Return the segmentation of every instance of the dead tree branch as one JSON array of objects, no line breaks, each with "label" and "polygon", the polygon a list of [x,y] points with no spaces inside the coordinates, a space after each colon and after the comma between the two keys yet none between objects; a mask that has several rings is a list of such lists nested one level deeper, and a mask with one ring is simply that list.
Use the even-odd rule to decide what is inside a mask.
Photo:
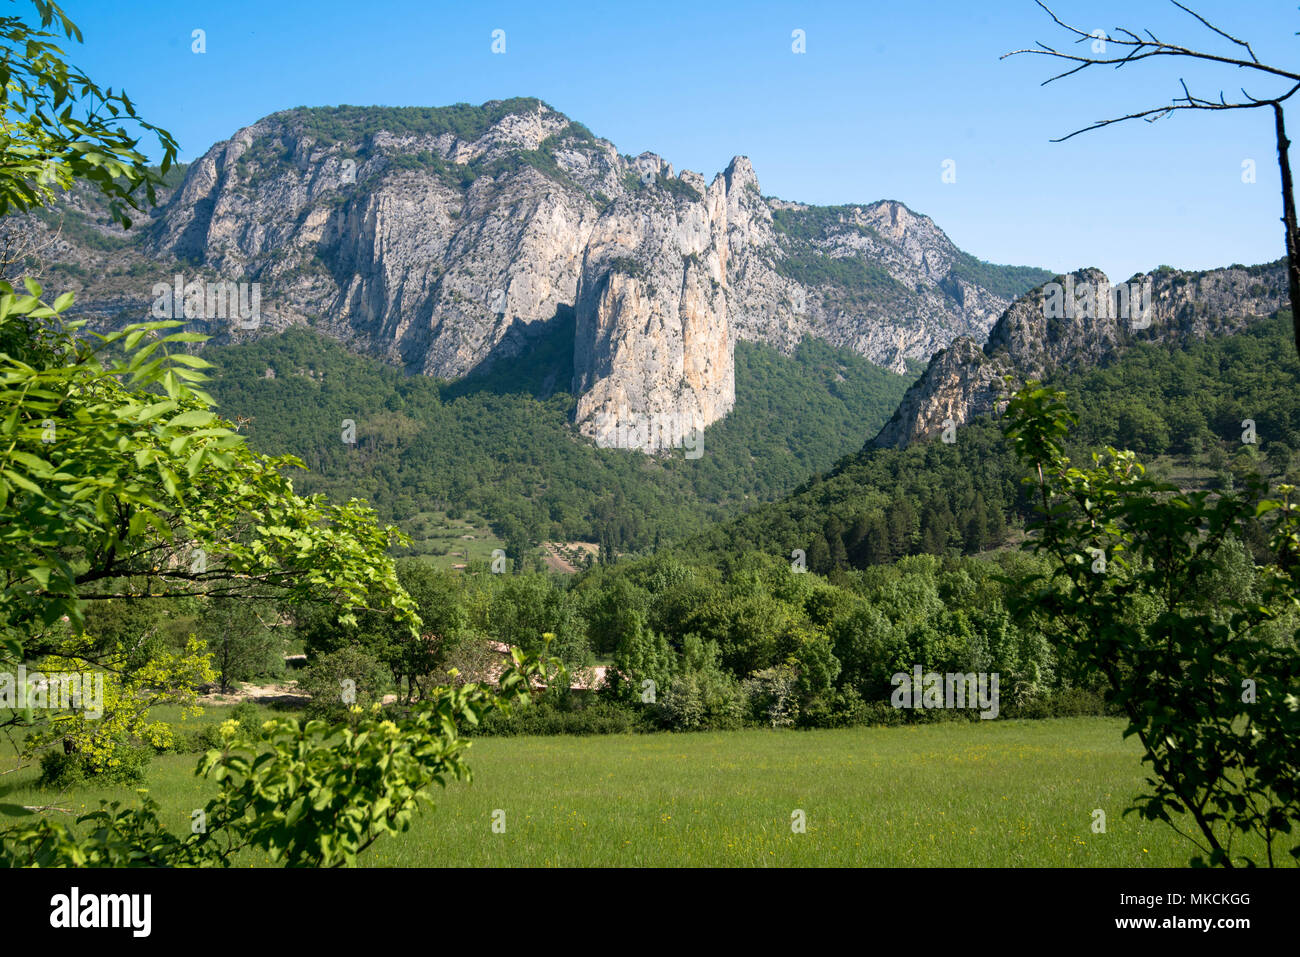
[{"label": "dead tree branch", "polygon": [[[1300,234],[1297,224],[1283,108],[1283,104],[1300,90],[1300,73],[1260,62],[1250,43],[1228,32],[1177,0],[1170,1],[1212,33],[1237,48],[1231,54],[1215,53],[1161,40],[1146,28],[1139,33],[1124,27],[1113,28],[1113,38],[1100,31],[1088,32],[1064,21],[1041,0],[1035,0],[1055,24],[1074,37],[1074,44],[1092,41],[1094,55],[1077,54],[1038,41],[1035,47],[1012,50],[1000,59],[1021,55],[1043,56],[1073,65],[1043,81],[1043,86],[1094,67],[1112,66],[1117,70],[1154,57],[1173,57],[1218,64],[1258,74],[1260,79],[1287,81],[1284,87],[1271,96],[1255,97],[1240,87],[1242,98],[1229,100],[1221,89],[1217,101],[1193,94],[1181,78],[1182,96],[1174,96],[1169,103],[1093,122],[1051,141],[1059,142],[1112,125],[1140,119],[1151,123],[1183,110],[1215,111],[1272,108],[1281,178],[1288,278],[1296,350],[1300,354]],[[1118,48],[1118,52],[1105,56],[1107,44]]]}]

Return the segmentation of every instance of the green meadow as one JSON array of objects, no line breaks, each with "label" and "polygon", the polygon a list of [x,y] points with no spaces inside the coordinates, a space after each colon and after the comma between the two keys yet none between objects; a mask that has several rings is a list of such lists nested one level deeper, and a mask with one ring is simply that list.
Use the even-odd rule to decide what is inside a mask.
[{"label": "green meadow", "polygon": [[469,513],[457,519],[450,518],[443,511],[429,510],[417,513],[407,524],[406,529],[412,536],[412,545],[402,553],[420,558],[437,568],[448,570],[472,562],[491,562],[494,549],[505,549],[505,542],[491,531],[486,520],[476,513]]},{"label": "green meadow", "polygon": [[[1122,721],[1081,718],[1032,721],[950,722],[908,727],[572,737],[477,738],[469,752],[474,781],[450,784],[404,835],[379,840],[362,859],[369,866],[1186,866],[1193,849],[1169,827],[1122,813],[1143,785],[1137,745],[1121,739]],[[212,786],[193,775],[195,755],[161,755],[151,763],[147,784],[174,829],[188,829],[190,811],[205,802]],[[133,799],[130,788],[86,788],[60,795],[32,787],[33,771],[16,772],[5,802],[94,808],[101,798]],[[1092,830],[1096,809],[1106,812],[1105,833]],[[204,720],[221,719],[222,709],[210,709]],[[794,831],[800,811],[807,829]]]}]

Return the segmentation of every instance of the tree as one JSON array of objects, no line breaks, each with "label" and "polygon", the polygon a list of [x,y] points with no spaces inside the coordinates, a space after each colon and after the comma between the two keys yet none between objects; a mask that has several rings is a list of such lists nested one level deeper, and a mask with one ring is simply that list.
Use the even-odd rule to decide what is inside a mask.
[{"label": "tree", "polygon": [[[174,743],[173,725],[150,714],[155,705],[178,705],[186,716],[198,715],[196,688],[213,680],[210,657],[202,642],[192,639],[180,650],[155,649],[144,662],[135,663],[124,645],[117,646],[111,654],[96,656],[103,667],[92,679],[103,684],[88,694],[83,685],[81,704],[42,722],[29,718],[21,756],[53,755],[58,760],[49,764],[42,758],[43,780],[55,784],[53,769],[61,776],[74,764],[76,776],[99,776],[133,783],[143,774],[148,755]],[[76,677],[89,686],[83,663],[89,652],[85,639],[73,638],[61,647],[63,654],[46,657],[36,664],[46,678],[64,680]]]},{"label": "tree", "polygon": [[[1074,417],[1064,403],[1064,394],[1030,382],[1008,403],[1006,430],[1040,503],[1031,548],[1052,558],[1050,571],[1025,576],[1013,592],[1016,615],[1037,625],[1106,681],[1111,696],[1129,718],[1125,736],[1136,735],[1151,770],[1147,790],[1131,807],[1147,819],[1166,821],[1202,851],[1192,862],[1224,867],[1257,862],[1232,842],[1247,833],[1259,839],[1270,867],[1281,849],[1300,860],[1300,844],[1289,837],[1300,822],[1300,647],[1297,641],[1297,611],[1300,607],[1300,515],[1290,486],[1279,487],[1280,499],[1266,499],[1258,477],[1241,491],[1215,495],[1149,479],[1133,453],[1109,448],[1093,455],[1092,468],[1075,468],[1061,449]],[[1262,515],[1271,519],[1271,562],[1253,574],[1241,570],[1239,538]],[[1186,815],[1195,833],[1183,832],[1173,815]]]},{"label": "tree", "polygon": [[849,556],[854,566],[862,568],[887,562],[891,556],[888,529],[884,520],[878,513],[874,513],[866,520],[863,534],[854,547],[850,549]]},{"label": "tree", "polygon": [[[47,0],[32,0],[43,29],[34,29],[16,16],[0,17],[0,57],[3,61],[3,81],[0,85],[0,152],[5,160],[0,166],[0,215],[47,205],[57,188],[67,191],[75,181],[90,185],[108,199],[111,217],[125,227],[132,225],[126,210],[139,210],[156,202],[155,190],[177,157],[177,145],[170,133],[139,118],[127,93],[102,88],[63,59],[63,51],[51,41],[58,37],[44,30],[57,20],[64,37],[80,42],[83,34],[56,4]],[[128,131],[137,128],[154,134],[163,153],[157,169],[151,167]]]},{"label": "tree", "polygon": [[[1145,38],[1127,28],[1115,28],[1116,37],[1081,30],[1064,22],[1040,0],[1035,0],[1057,25],[1075,37],[1075,43],[1092,42],[1092,55],[1062,51],[1040,42],[1036,47],[1012,51],[1001,58],[1025,54],[1051,57],[1074,65],[1044,81],[1042,86],[1099,65],[1113,65],[1116,69],[1156,57],[1168,57],[1219,64],[1248,72],[1262,81],[1282,81],[1282,88],[1272,96],[1255,97],[1241,87],[1242,99],[1227,100],[1221,90],[1217,101],[1192,94],[1185,81],[1181,81],[1182,93],[1167,104],[1098,121],[1052,141],[1058,143],[1085,132],[1136,119],[1152,122],[1184,110],[1213,111],[1268,108],[1273,112],[1281,184],[1285,246],[1295,349],[1300,355],[1300,228],[1297,223],[1292,175],[1288,154],[1290,143],[1285,130],[1283,104],[1300,89],[1300,73],[1261,63],[1248,42],[1235,38],[1176,0],[1170,1],[1199,22],[1204,27],[1237,48],[1236,55],[1208,53],[1188,46],[1161,41],[1146,29]],[[1110,56],[1104,55],[1108,44],[1122,51]]]},{"label": "tree", "polygon": [[815,533],[810,544],[806,558],[807,565],[810,570],[819,574],[827,574],[834,567],[831,548],[826,539],[824,534]]},{"label": "tree", "polygon": [[657,702],[658,695],[666,692],[677,668],[677,656],[664,636],[647,627],[640,611],[632,616],[630,625],[621,637],[619,645],[614,654],[614,667],[607,672],[606,689],[615,700]]},{"label": "tree", "polygon": [[829,713],[835,682],[841,671],[841,662],[835,657],[830,639],[819,630],[799,629],[796,636],[798,643],[790,660],[796,667],[800,712],[813,722],[823,720]]},{"label": "tree", "polygon": [[899,557],[909,553],[917,530],[917,520],[915,510],[907,497],[901,495],[889,505],[886,515],[889,532],[889,545],[892,556]]},{"label": "tree", "polygon": [[990,541],[988,510],[982,493],[977,493],[964,514],[964,524],[962,532],[964,551],[969,554],[981,552]]},{"label": "tree", "polygon": [[331,506],[321,496],[301,497],[280,470],[302,464],[292,456],[272,458],[251,451],[230,424],[217,418],[200,388],[205,361],[168,348],[204,337],[171,331],[181,322],[141,323],[82,339],[82,323],[61,321],[72,296],[60,296],[51,307],[40,301],[41,287],[31,282],[24,297],[0,283],[0,506],[7,519],[0,531],[1,629],[10,649],[66,616],[80,628],[86,603],[111,599],[198,596],[340,601],[348,615],[367,607],[387,606],[413,629],[417,618],[385,551],[403,538],[395,528],[377,526],[373,510],[359,501]]},{"label": "tree", "polygon": [[602,656],[612,654],[622,643],[625,637],[644,625],[648,602],[646,593],[622,576],[611,579],[589,599],[583,611],[587,624],[587,632],[594,651]]},{"label": "tree", "polygon": [[678,669],[662,696],[663,712],[671,727],[680,730],[697,730],[707,728],[733,728],[739,726],[745,711],[745,699],[738,682],[721,668],[718,646],[714,642],[702,640],[697,634],[685,635]]},{"label": "tree", "polygon": [[198,633],[205,641],[213,657],[220,693],[229,695],[235,684],[259,675],[278,673],[283,668],[282,645],[273,632],[273,620],[264,621],[255,603],[240,599],[214,599],[204,608]]},{"label": "tree", "polygon": [[394,686],[405,701],[419,700],[431,685],[445,678],[449,663],[468,636],[468,615],[460,579],[417,559],[399,559],[396,566],[400,584],[414,602],[421,622],[418,634],[414,633],[400,621],[381,611],[366,611],[357,615],[356,627],[341,622],[341,610],[334,606],[313,606],[303,609],[297,616],[296,629],[311,661],[348,648],[360,650],[389,668]]}]

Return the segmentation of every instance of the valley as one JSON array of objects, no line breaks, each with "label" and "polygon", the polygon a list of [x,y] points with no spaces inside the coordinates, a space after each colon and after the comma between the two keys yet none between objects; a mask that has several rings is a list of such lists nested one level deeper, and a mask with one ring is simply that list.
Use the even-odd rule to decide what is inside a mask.
[{"label": "valley", "polygon": [[[37,0],[0,18],[0,727],[0,869],[156,869],[159,917],[193,927],[192,901],[238,900],[273,868],[317,870],[310,897],[288,876],[270,893],[297,941],[326,890],[365,928],[357,892],[326,887],[335,868],[372,867],[377,909],[400,903],[398,868],[995,868],[951,881],[927,870],[953,926],[1018,927],[1022,910],[1074,929],[1112,920],[1113,884],[1145,868],[1190,868],[1215,895],[1300,860],[1300,249],[1283,116],[1300,74],[1265,65],[1251,44],[1178,2],[1168,12],[1227,51],[1209,55],[1130,29],[1088,32],[1039,4],[1028,12],[1078,43],[998,52],[1015,12],[855,5],[783,11],[509,9],[440,5],[340,14],[325,3],[299,23],[291,3],[242,14],[207,4],[201,26],[94,11],[95,47],[57,5]],[[1142,72],[1151,57],[1197,60],[1196,93],[1085,127],[1052,85],[1093,65],[1123,66],[1124,92],[1154,95]],[[1211,100],[1200,79],[1227,65],[1275,99]],[[1285,244],[1257,239],[1277,202],[1254,158],[1278,153]],[[64,40],[100,70],[146,81],[139,101],[64,62]],[[1069,64],[1029,97],[1009,69],[1045,58]],[[931,920],[935,896],[904,891],[893,922]],[[244,66],[273,56],[283,69],[250,79]],[[227,868],[240,882],[188,889]],[[363,49],[385,69],[347,69]],[[1186,128],[1213,115],[1218,137]]]}]

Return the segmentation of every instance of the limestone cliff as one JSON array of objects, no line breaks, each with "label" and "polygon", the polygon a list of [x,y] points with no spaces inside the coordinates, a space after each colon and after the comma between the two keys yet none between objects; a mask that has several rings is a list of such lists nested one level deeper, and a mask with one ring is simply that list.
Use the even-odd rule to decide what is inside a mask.
[{"label": "limestone cliff", "polygon": [[1137,275],[1116,288],[1100,270],[1086,269],[1057,278],[1014,302],[998,320],[982,348],[973,340],[962,336],[934,357],[920,379],[909,389],[896,412],[870,444],[897,448],[942,433],[948,420],[957,426],[975,417],[999,413],[1008,390],[1032,379],[1043,380],[1057,372],[1104,364],[1133,343],[1145,341],[1179,341],[1234,332],[1253,319],[1269,315],[1289,303],[1286,275],[1281,262],[1268,265],[1188,272],[1164,268],[1151,274]]},{"label": "limestone cliff", "polygon": [[1046,277],[1041,271],[988,266],[956,248],[932,221],[891,200],[859,206],[816,207],[763,196],[750,160],[738,156],[710,182],[651,153],[630,157],[537,99],[522,99],[440,108],[304,108],[273,114],[217,144],[196,161],[153,220],[126,237],[71,200],[63,209],[71,229],[52,248],[82,312],[117,321],[143,318],[161,282],[257,284],[261,311],[255,321],[232,324],[224,315],[180,315],[219,339],[236,339],[302,323],[421,374],[458,379],[526,354],[538,337],[573,322],[578,427],[602,444],[620,442],[649,425],[679,433],[724,417],[735,399],[731,352],[736,338],[764,342],[790,353],[806,335],[848,348],[899,372],[965,335],[980,343],[1013,296]]}]

